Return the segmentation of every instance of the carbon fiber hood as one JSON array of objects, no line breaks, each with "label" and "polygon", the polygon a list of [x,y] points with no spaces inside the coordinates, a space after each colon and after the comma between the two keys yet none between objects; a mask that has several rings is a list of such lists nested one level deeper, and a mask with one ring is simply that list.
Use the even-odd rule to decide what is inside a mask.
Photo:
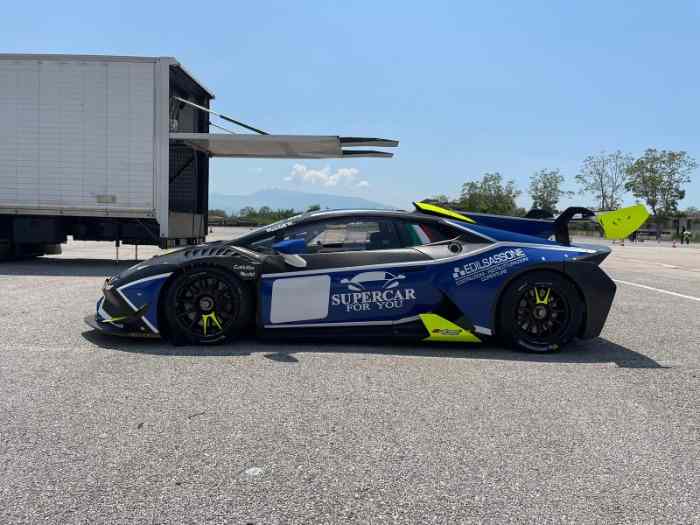
[{"label": "carbon fiber hood", "polygon": [[[206,261],[210,263],[226,267],[235,271],[240,266],[259,265],[264,256],[232,245],[231,241],[217,241],[194,246],[189,246],[173,250],[167,253],[154,256],[135,265],[110,278],[110,284],[117,286],[136,280],[163,273],[172,272],[194,262]],[[250,269],[246,268],[246,273],[250,273]]]}]

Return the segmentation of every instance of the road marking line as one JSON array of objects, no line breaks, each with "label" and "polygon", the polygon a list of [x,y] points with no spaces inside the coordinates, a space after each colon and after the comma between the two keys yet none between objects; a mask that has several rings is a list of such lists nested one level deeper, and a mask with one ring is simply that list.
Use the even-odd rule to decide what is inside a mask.
[{"label": "road marking line", "polygon": [[680,267],[673,265],[672,265],[661,263],[661,266],[665,267],[670,268],[676,269]]},{"label": "road marking line", "polygon": [[614,282],[620,283],[641,288],[666,294],[696,301],[700,302],[700,298],[698,297],[691,296],[678,293],[645,285],[626,281],[623,280],[613,279]]}]

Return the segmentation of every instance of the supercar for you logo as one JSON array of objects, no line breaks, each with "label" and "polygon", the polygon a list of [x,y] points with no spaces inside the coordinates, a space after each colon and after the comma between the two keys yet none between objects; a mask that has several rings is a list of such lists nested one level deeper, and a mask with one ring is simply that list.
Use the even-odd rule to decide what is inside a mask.
[{"label": "supercar for you logo", "polygon": [[331,306],[337,307],[344,306],[347,312],[359,311],[386,310],[402,308],[406,301],[412,301],[416,299],[415,289],[400,286],[402,280],[406,278],[404,274],[395,275],[389,272],[376,271],[374,272],[363,272],[350,279],[342,279],[340,283],[347,286],[349,293],[339,293],[331,295]]},{"label": "supercar for you logo", "polygon": [[482,281],[486,281],[501,275],[510,267],[524,262],[528,260],[527,256],[521,248],[511,248],[481,259],[470,262],[460,267],[455,267],[453,271],[453,277],[458,285],[478,279]]}]

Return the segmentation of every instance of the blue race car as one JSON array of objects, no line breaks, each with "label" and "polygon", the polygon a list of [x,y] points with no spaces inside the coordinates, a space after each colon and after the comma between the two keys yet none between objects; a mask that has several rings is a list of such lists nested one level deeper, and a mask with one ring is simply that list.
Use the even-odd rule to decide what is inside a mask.
[{"label": "blue race car", "polygon": [[105,333],[167,338],[176,344],[212,344],[228,341],[254,328],[260,336],[318,338],[403,338],[415,340],[476,343],[489,336],[497,336],[510,345],[534,352],[552,352],[576,337],[593,338],[600,333],[612,304],[616,285],[598,266],[610,252],[608,247],[571,244],[567,225],[573,217],[595,218],[609,237],[626,237],[644,222],[648,212],[641,206],[596,215],[584,208],[570,208],[556,219],[505,217],[461,212],[419,201],[414,212],[365,210],[322,211],[304,214],[252,231],[235,239],[182,248],[140,263],[105,282],[96,315],[85,319],[91,326]]}]

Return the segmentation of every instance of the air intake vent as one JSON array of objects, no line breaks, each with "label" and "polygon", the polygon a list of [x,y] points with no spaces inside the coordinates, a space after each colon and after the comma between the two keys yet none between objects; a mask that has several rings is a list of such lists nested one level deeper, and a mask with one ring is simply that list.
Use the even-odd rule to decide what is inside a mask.
[{"label": "air intake vent", "polygon": [[224,256],[228,256],[234,253],[229,247],[225,246],[223,247],[208,247],[194,248],[186,251],[184,255],[187,257],[205,257]]}]

